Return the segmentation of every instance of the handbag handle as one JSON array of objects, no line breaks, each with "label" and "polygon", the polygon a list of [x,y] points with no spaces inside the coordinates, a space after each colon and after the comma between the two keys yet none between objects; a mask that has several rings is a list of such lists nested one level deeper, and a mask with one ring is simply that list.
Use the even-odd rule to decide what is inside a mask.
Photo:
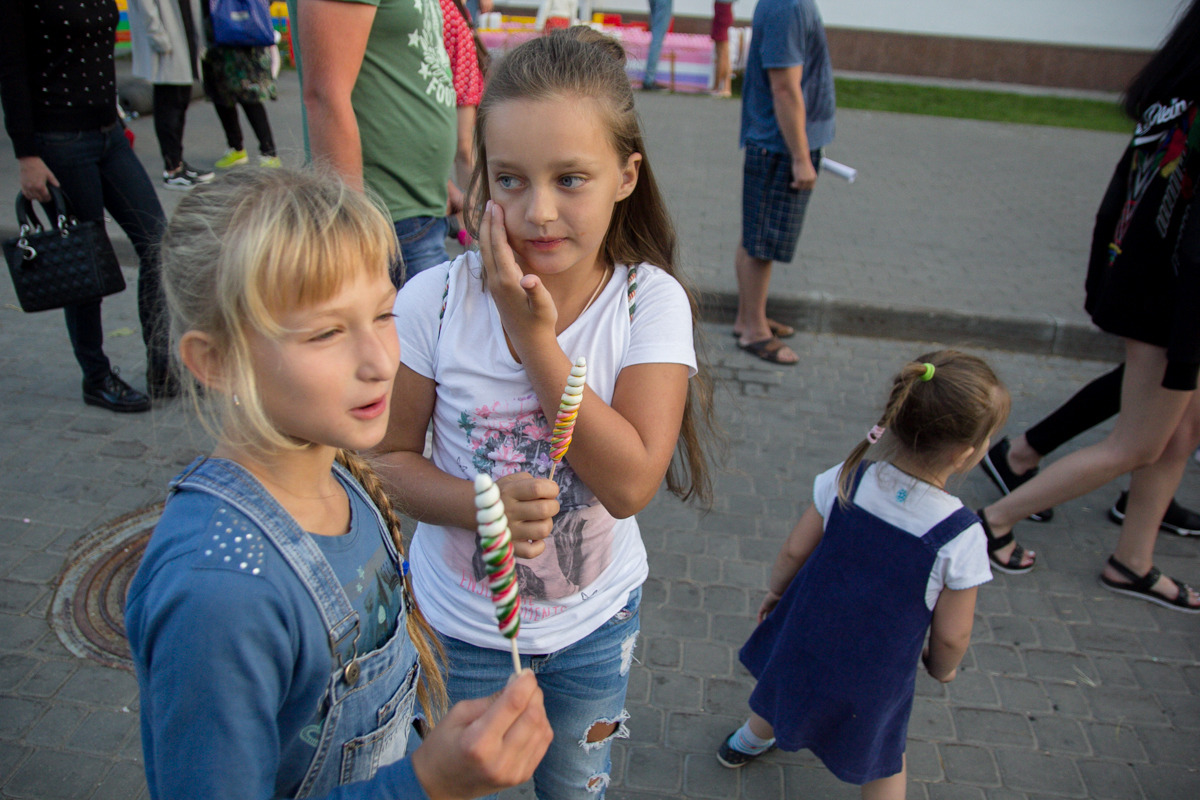
[{"label": "handbag handle", "polygon": [[[51,225],[65,235],[69,219],[69,207],[67,199],[60,187],[47,184],[51,197],[50,203],[39,201]],[[35,210],[32,200],[18,192],[16,199],[16,215],[22,235],[33,232],[37,232],[47,229],[43,225]]]}]

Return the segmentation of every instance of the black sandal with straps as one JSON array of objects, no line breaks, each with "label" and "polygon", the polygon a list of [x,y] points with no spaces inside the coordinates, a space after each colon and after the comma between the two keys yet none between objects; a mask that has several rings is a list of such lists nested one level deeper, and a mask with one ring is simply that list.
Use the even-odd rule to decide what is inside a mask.
[{"label": "black sandal with straps", "polygon": [[1162,572],[1153,565],[1145,575],[1139,576],[1113,556],[1108,557],[1108,565],[1127,579],[1128,583],[1120,583],[1112,580],[1101,574],[1100,579],[1103,585],[1111,591],[1150,601],[1171,610],[1193,614],[1200,613],[1200,606],[1189,605],[1188,600],[1192,591],[1188,585],[1171,577],[1178,590],[1176,597],[1171,598],[1151,589],[1162,576]]},{"label": "black sandal with straps", "polygon": [[1018,542],[1006,562],[993,555],[996,551],[1015,541],[1012,531],[997,538],[992,531],[984,513],[984,509],[980,508],[976,512],[986,537],[989,560],[994,568],[1009,574],[1024,574],[1031,570],[1036,562],[1032,562],[1027,565],[1022,564],[1023,558],[1026,551]]}]

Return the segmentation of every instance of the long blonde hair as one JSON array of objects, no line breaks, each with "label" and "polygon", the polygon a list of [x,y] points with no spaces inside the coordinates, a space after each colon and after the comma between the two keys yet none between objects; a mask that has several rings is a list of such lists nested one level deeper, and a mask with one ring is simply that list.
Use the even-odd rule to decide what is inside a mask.
[{"label": "long blonde hair", "polygon": [[[170,319],[172,350],[177,359],[180,338],[189,331],[204,332],[220,354],[226,391],[202,391],[193,374],[180,368],[185,393],[208,432],[234,446],[267,452],[301,449],[307,445],[294,442],[276,428],[264,410],[250,353],[250,331],[274,338],[285,332],[276,320],[279,310],[328,300],[355,277],[386,277],[397,252],[392,223],[365,194],[351,190],[336,175],[306,170],[242,168],[192,190],[176,207],[161,244],[162,278]],[[407,617],[407,631],[419,654],[423,677],[418,693],[428,715],[440,714],[447,703],[439,642],[415,604]],[[372,468],[359,455],[341,450],[336,457],[365,489],[386,520],[393,543],[403,560],[404,549],[398,517]],[[412,598],[408,576],[404,577],[404,593]]]},{"label": "long blonde hair", "polygon": [[981,358],[955,350],[947,349],[923,354],[903,366],[894,378],[886,406],[876,426],[886,431],[876,444],[866,437],[854,448],[846,459],[839,478],[838,497],[841,502],[848,503],[855,470],[869,450],[883,460],[899,452],[925,469],[934,470],[954,448],[965,446],[980,447],[1007,419],[1011,402],[1009,394],[992,369]]},{"label": "long blonde hair", "polygon": [[[493,67],[477,113],[474,136],[475,168],[467,194],[466,217],[469,231],[478,238],[484,208],[491,195],[487,177],[486,131],[493,108],[514,99],[553,100],[563,98],[588,98],[594,101],[608,132],[611,145],[622,164],[635,152],[642,155],[637,184],[630,195],[617,203],[601,247],[601,256],[608,264],[636,265],[645,261],[660,268],[680,282],[688,296],[694,323],[700,319],[695,293],[678,271],[676,231],[650,166],[630,84],[624,69],[625,55],[620,43],[587,27],[577,26],[539,37],[514,48]],[[668,489],[684,499],[696,498],[707,504],[711,499],[711,480],[705,455],[705,444],[716,432],[711,379],[703,354],[703,344],[694,325],[699,374],[690,381],[677,450],[667,473]]]}]

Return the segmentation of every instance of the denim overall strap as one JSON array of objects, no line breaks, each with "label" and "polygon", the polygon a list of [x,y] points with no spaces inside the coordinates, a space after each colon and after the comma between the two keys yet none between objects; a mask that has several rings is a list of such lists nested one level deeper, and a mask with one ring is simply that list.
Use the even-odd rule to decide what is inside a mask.
[{"label": "denim overall strap", "polygon": [[976,514],[962,506],[928,531],[921,539],[932,552],[936,553],[943,547],[972,525],[979,523],[979,518]]},{"label": "denim overall strap", "polygon": [[353,633],[357,643],[359,621],[335,574],[315,542],[249,471],[234,462],[224,459],[202,458],[192,464],[186,472],[170,484],[171,494],[184,488],[208,493],[221,498],[251,519],[280,553],[313,598],[329,636],[331,650],[337,658],[338,644]]}]

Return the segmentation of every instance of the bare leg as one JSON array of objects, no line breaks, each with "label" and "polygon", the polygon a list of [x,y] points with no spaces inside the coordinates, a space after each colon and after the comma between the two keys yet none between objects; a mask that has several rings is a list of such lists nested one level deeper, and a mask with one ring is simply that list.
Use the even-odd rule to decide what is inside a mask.
[{"label": "bare leg", "polygon": [[[1135,471],[1132,476],[1125,517],[1113,557],[1139,576],[1147,573],[1154,564],[1153,553],[1159,530],[1159,524],[1180,482],[1188,457],[1200,441],[1200,392],[1194,392],[1185,415],[1160,458],[1154,463]],[[1167,597],[1175,596],[1174,582],[1165,575],[1151,588]],[[1104,574],[1111,580],[1123,582],[1127,579],[1106,563]],[[1198,598],[1193,594],[1190,601],[1194,605]]]},{"label": "bare leg", "polygon": [[906,756],[902,762],[902,767],[900,772],[888,777],[875,780],[863,785],[861,791],[863,800],[903,800],[906,796]]},{"label": "bare leg", "polygon": [[[1048,466],[1035,478],[1022,485],[1011,494],[984,509],[985,515],[994,533],[999,536],[1009,532],[1016,522],[1041,509],[1048,508],[1091,491],[1124,473],[1153,463],[1161,456],[1191,399],[1191,394],[1160,388],[1166,361],[1165,349],[1126,339],[1126,366],[1122,386],[1121,411],[1113,431],[1102,442],[1072,453]],[[1015,545],[1011,545],[995,552],[1001,561],[1006,559]]]},{"label": "bare leg", "polygon": [[731,93],[731,68],[729,42],[714,42],[715,67],[713,92],[719,95],[728,97]]},{"label": "bare leg", "polygon": [[748,720],[750,729],[753,734],[761,739],[769,739],[774,738],[773,726],[763,718],[752,711]]},{"label": "bare leg", "polygon": [[[773,335],[767,320],[766,307],[773,261],[751,257],[740,244],[736,255],[735,264],[739,292],[737,316],[733,328],[739,333],[739,342],[743,345],[768,339]],[[777,360],[783,363],[796,363],[800,358],[789,348],[785,346],[778,353]]]}]

